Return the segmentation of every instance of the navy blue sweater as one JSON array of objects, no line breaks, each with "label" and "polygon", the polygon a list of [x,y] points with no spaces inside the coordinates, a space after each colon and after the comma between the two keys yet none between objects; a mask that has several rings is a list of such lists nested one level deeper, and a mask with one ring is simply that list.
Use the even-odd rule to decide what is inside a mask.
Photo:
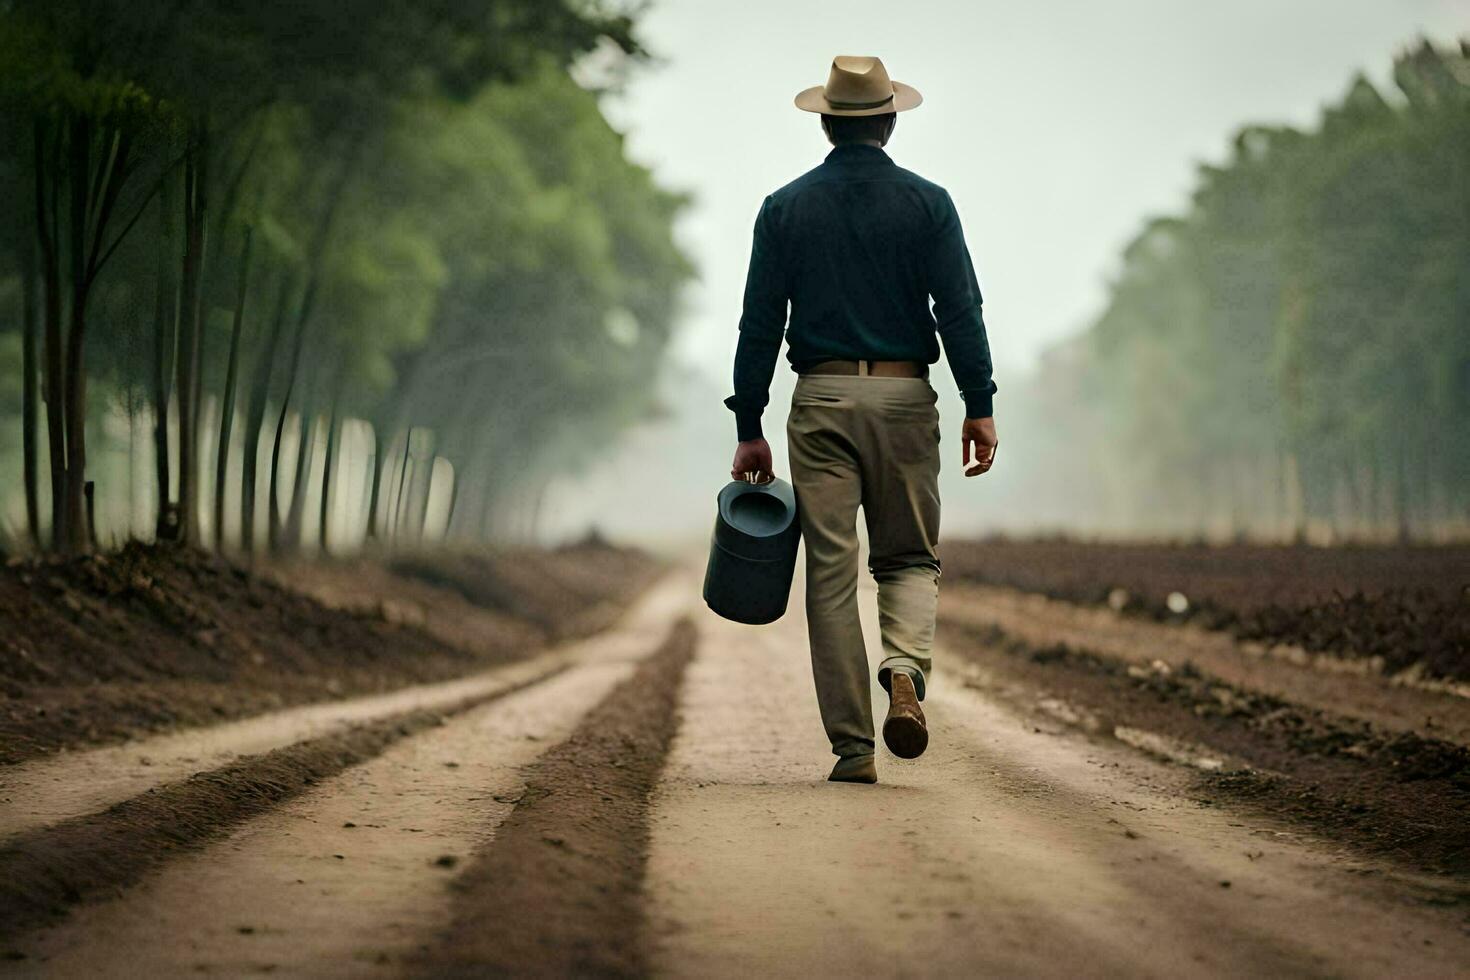
[{"label": "navy blue sweater", "polygon": [[757,217],[734,368],[734,394],[724,402],[735,413],[740,440],[757,438],[783,333],[789,344],[788,358],[797,372],[825,360],[908,360],[932,365],[940,356],[940,341],[965,401],[967,418],[992,416],[992,364],[982,314],[982,297],[954,204],[945,189],[897,166],[882,149],[861,143],[835,147],[820,165],[766,198]]}]

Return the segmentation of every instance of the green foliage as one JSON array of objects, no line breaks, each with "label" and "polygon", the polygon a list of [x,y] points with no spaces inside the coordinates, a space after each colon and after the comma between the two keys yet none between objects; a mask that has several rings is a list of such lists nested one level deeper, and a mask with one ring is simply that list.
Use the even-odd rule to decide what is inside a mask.
[{"label": "green foliage", "polygon": [[[572,460],[651,408],[649,377],[671,335],[679,286],[693,271],[672,240],[671,227],[684,198],[657,188],[648,172],[624,159],[621,138],[603,120],[594,95],[576,86],[563,71],[548,65],[521,85],[492,88],[464,106],[419,107],[408,114],[394,144],[415,161],[403,179],[426,194],[416,203],[432,208],[449,275],[425,346],[400,362],[404,380],[383,417],[414,415],[462,446],[524,443],[548,448],[541,461]],[[499,414],[515,423],[487,433],[482,420]]]},{"label": "green foliage", "polygon": [[[649,383],[672,331],[678,290],[692,272],[670,232],[683,199],[658,188],[646,170],[628,162],[593,93],[574,84],[568,69],[584,53],[642,55],[623,5],[590,0],[272,0],[254,4],[204,0],[6,0],[0,6],[0,356],[4,358],[1,413],[18,412],[13,351],[19,324],[14,273],[25,237],[35,235],[33,129],[57,148],[41,162],[48,186],[66,188],[64,141],[79,120],[98,133],[93,168],[105,158],[106,139],[128,140],[127,191],[109,240],[119,242],[87,303],[86,363],[93,416],[110,404],[156,403],[156,368],[173,384],[174,326],[156,339],[155,304],[162,281],[167,311],[179,302],[184,237],[182,160],[207,173],[199,378],[206,400],[224,391],[246,229],[253,243],[242,319],[239,411],[264,411],[251,381],[266,380],[266,445],[282,401],[307,414],[334,409],[374,420],[382,446],[410,426],[431,431],[460,474],[483,473],[477,504],[489,511],[520,482],[538,480],[649,410]],[[71,214],[64,194],[50,206],[62,228]],[[519,445],[513,468],[491,457]]]},{"label": "green foliage", "polygon": [[1125,253],[1107,308],[1054,384],[1043,377],[1043,390],[1087,392],[1089,413],[1082,426],[1060,433],[1066,439],[1100,441],[1116,453],[1106,478],[1131,527],[1203,530],[1224,520],[1235,530],[1271,530],[1318,521],[1351,531],[1463,522],[1470,505],[1470,125],[1470,58],[1424,43],[1395,63],[1396,96],[1386,97],[1360,76],[1313,132],[1255,126],[1242,129],[1224,166],[1203,168],[1188,214],[1150,223]]}]

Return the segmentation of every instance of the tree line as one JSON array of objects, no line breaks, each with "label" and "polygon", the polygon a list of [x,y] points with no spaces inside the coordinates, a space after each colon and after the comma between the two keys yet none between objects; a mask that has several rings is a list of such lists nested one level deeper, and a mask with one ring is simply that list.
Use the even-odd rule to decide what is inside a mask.
[{"label": "tree line", "polygon": [[1396,58],[1388,92],[1359,75],[1312,129],[1251,125],[1239,130],[1225,163],[1203,167],[1186,213],[1149,220],[1125,251],[1107,306],[1088,331],[1048,352],[1028,401],[1037,458],[1035,499],[1062,504],[1056,486],[1084,489],[1042,520],[1146,532],[1400,538],[1466,533],[1470,520],[1470,46],[1448,49],[1424,41]]},{"label": "tree line", "polygon": [[628,13],[583,0],[457,0],[453,3],[175,0],[0,0],[0,412],[13,413],[0,442],[15,537],[68,555],[135,534],[254,551],[425,533],[433,511],[439,532],[484,538],[533,515],[538,489],[653,408],[647,376],[663,355],[690,263],[673,243],[672,223],[685,202],[624,157],[622,138],[601,115],[597,85],[578,85],[573,72],[591,63],[612,81],[645,56]]}]

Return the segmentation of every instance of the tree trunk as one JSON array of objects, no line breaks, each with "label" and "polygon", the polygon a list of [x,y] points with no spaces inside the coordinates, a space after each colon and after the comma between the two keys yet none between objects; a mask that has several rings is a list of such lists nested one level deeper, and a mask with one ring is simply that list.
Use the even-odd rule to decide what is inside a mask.
[{"label": "tree trunk", "polygon": [[[276,426],[272,449],[268,504],[269,536],[271,551],[279,550],[283,543],[283,519],[279,506],[279,488],[280,454],[284,427],[292,396],[296,386],[306,335],[306,311],[298,316],[297,330],[290,363],[286,390],[283,395]],[[307,423],[306,413],[302,411],[301,428],[304,436]],[[310,292],[303,299],[303,310],[309,310]]]},{"label": "tree trunk", "polygon": [[374,540],[380,536],[380,521],[378,514],[380,503],[380,490],[384,477],[385,464],[392,445],[391,437],[387,442],[380,437],[378,427],[375,423],[373,430],[374,453],[371,468],[366,534],[367,539]]},{"label": "tree trunk", "polygon": [[439,457],[431,454],[426,461],[422,495],[415,503],[415,538],[421,544],[426,540],[427,522],[433,489],[436,466]]},{"label": "tree trunk", "polygon": [[286,415],[283,408],[277,419],[273,436],[268,483],[267,516],[267,544],[269,552],[276,553],[281,549],[284,523],[279,506],[279,467]]},{"label": "tree trunk", "polygon": [[413,481],[409,489],[409,512],[410,530],[416,543],[423,542],[429,499],[432,489],[433,474],[435,458],[435,431],[427,428],[423,430],[421,456],[415,462]]},{"label": "tree trunk", "polygon": [[137,390],[130,384],[128,391],[126,406],[128,425],[128,438],[126,476],[128,489],[126,508],[125,536],[130,540],[134,539],[137,509],[136,492],[137,423]]},{"label": "tree trunk", "polygon": [[36,237],[33,229],[23,228],[21,232],[24,240],[21,253],[22,329],[22,418],[23,474],[27,528],[32,547],[38,550],[42,547],[39,511],[38,442],[39,407],[37,336],[38,332],[37,271]]},{"label": "tree trunk", "polygon": [[173,279],[174,258],[173,209],[176,204],[172,180],[165,176],[160,194],[160,240],[157,265],[154,317],[154,376],[153,380],[155,473],[158,495],[155,535],[159,540],[176,540],[179,533],[179,513],[171,499],[169,451],[168,409],[172,394],[172,379],[176,370],[178,301],[177,286]]},{"label": "tree trunk", "polygon": [[452,471],[449,499],[447,506],[444,527],[443,541],[449,540],[460,498],[460,483],[458,467],[454,467]]},{"label": "tree trunk", "polygon": [[264,428],[271,376],[287,313],[291,288],[290,273],[283,273],[277,304],[266,342],[257,354],[246,415],[247,421],[242,464],[241,545],[246,554],[255,554],[256,509],[260,439]]},{"label": "tree trunk", "polygon": [[304,546],[303,533],[304,514],[310,475],[314,461],[317,438],[317,417],[309,411],[302,410],[301,438],[298,445],[296,469],[293,478],[292,497],[282,536],[283,542],[289,542],[288,547],[293,550],[299,550]]},{"label": "tree trunk", "polygon": [[329,542],[330,498],[332,470],[335,456],[338,450],[338,441],[340,424],[338,406],[340,397],[334,395],[329,417],[320,500],[320,514],[318,534],[320,549],[323,555],[328,553]]},{"label": "tree trunk", "polygon": [[[51,406],[61,405],[65,428],[64,531],[58,538],[65,553],[80,554],[94,547],[87,509],[86,451],[87,383],[84,357],[88,302],[94,279],[111,251],[103,252],[109,220],[126,177],[130,142],[119,129],[103,134],[94,174],[92,168],[93,123],[87,118],[79,115],[71,120],[68,146],[69,206],[68,210],[71,301],[64,374]],[[59,331],[59,301],[56,322]]]},{"label": "tree trunk", "polygon": [[87,219],[89,204],[91,129],[86,119],[78,118],[72,122],[69,146],[70,201],[68,211],[71,300],[60,402],[65,420],[66,479],[64,492],[65,532],[60,545],[65,554],[81,554],[90,550],[91,543],[85,493],[85,441],[86,399],[83,354],[87,299]]},{"label": "tree trunk", "polygon": [[83,492],[87,548],[96,548],[98,544],[95,515],[95,482],[88,480],[83,482]]},{"label": "tree trunk", "polygon": [[272,453],[268,515],[270,531],[270,545],[273,550],[280,547],[282,529],[278,505],[278,482],[280,434],[298,378],[301,357],[318,288],[323,258],[347,184],[363,146],[363,139],[359,136],[353,138],[327,191],[326,203],[314,232],[308,252],[309,269],[300,306],[297,313],[295,341],[286,391],[282,401]]},{"label": "tree trunk", "polygon": [[183,195],[184,199],[183,224],[185,242],[182,259],[179,308],[178,355],[176,362],[176,384],[179,458],[178,495],[178,538],[188,543],[195,543],[198,528],[197,479],[195,456],[197,445],[194,429],[194,379],[199,367],[198,348],[198,251],[197,224],[194,217],[196,150],[191,148],[185,163]]},{"label": "tree trunk", "polygon": [[216,469],[214,511],[215,549],[222,550],[224,546],[226,483],[230,445],[233,427],[241,341],[251,254],[252,229],[248,226],[244,229],[237,283],[237,291],[229,351],[225,389],[221,409],[220,431],[216,457]]},{"label": "tree trunk", "polygon": [[390,537],[396,538],[401,527],[403,505],[408,492],[408,483],[411,473],[411,459],[412,441],[414,428],[410,426],[406,432],[402,464],[397,485],[397,493],[392,499],[387,527]]},{"label": "tree trunk", "polygon": [[43,355],[44,373],[42,397],[47,407],[47,428],[51,493],[51,547],[58,550],[64,548],[67,540],[66,515],[66,462],[63,365],[64,355],[61,328],[62,313],[58,229],[57,181],[47,182],[45,175],[59,173],[59,139],[50,139],[51,161],[47,162],[47,135],[45,123],[37,119],[34,137],[34,166],[37,230],[42,262],[43,296]]},{"label": "tree trunk", "polygon": [[184,181],[184,219],[185,247],[181,268],[179,349],[177,382],[179,446],[179,501],[180,539],[191,544],[199,543],[201,532],[198,471],[197,403],[200,390],[203,250],[205,246],[207,141],[202,129],[190,134],[191,143],[186,155]]}]

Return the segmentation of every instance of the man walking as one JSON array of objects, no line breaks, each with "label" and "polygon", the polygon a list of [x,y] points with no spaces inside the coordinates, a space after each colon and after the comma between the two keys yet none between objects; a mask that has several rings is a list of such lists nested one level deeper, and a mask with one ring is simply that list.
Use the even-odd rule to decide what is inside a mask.
[{"label": "man walking", "polygon": [[823,163],[766,198],[757,217],[734,369],[734,393],[725,403],[735,412],[739,442],[731,476],[766,481],[774,476],[770,447],[762,435],[761,418],[784,332],[798,380],[787,425],[790,462],[807,556],[806,604],[812,661],[821,716],[838,760],[829,778],[834,781],[876,783],[868,662],[858,615],[856,512],[862,506],[870,544],[869,568],[877,583],[883,655],[877,678],[891,698],[883,740],[899,758],[917,758],[927,746],[928,732],[922,708],[935,628],[940,564],[936,549],[940,515],[938,411],[927,371],[943,348],[967,406],[961,441],[966,476],[988,472],[998,446],[992,414],[991,360],[981,310],[982,299],[953,202],[945,190],[896,165],[884,151],[900,113],[923,101],[914,88],[891,80],[879,58],[842,56],[834,59],[827,83],[797,94],[796,107],[819,114],[832,149]]}]

